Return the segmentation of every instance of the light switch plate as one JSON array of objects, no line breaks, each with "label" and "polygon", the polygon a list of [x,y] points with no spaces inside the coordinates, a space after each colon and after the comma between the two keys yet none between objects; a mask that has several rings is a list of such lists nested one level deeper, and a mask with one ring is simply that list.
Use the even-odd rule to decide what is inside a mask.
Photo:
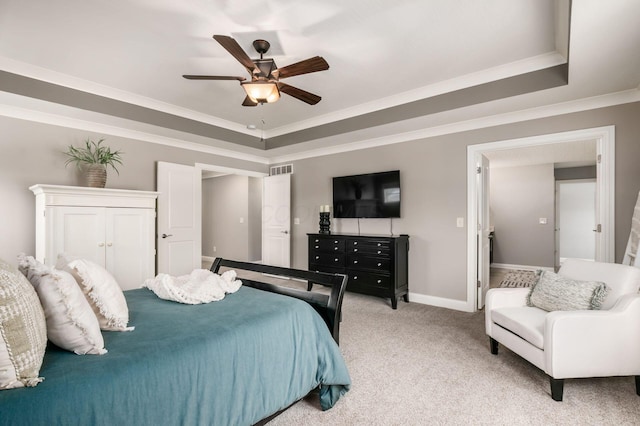
[{"label": "light switch plate", "polygon": [[547,224],[547,218],[539,218],[539,224]]},{"label": "light switch plate", "polygon": [[300,223],[300,218],[294,218],[294,225],[299,225]]},{"label": "light switch plate", "polygon": [[456,221],[456,225],[459,229],[460,228],[464,227],[464,217],[458,217]]}]

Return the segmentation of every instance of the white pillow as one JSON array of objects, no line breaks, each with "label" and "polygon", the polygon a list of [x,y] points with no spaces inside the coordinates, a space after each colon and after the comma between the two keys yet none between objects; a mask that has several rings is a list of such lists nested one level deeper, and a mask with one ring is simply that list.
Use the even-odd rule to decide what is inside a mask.
[{"label": "white pillow", "polygon": [[20,270],[29,280],[36,290],[43,308],[46,320],[47,333],[49,340],[59,347],[74,352],[79,355],[90,354],[103,354],[107,352],[104,347],[104,342],[98,320],[92,309],[73,276],[67,272],[49,267],[39,262],[32,257],[21,254],[18,258],[18,265]]},{"label": "white pillow", "polygon": [[44,379],[38,376],[43,360],[47,342],[45,317],[37,295],[32,286],[22,274],[11,265],[0,259],[0,390],[30,386],[35,386]]},{"label": "white pillow", "polygon": [[128,307],[122,290],[112,275],[101,266],[88,260],[75,258],[65,254],[59,254],[56,268],[67,271],[74,277],[91,306],[97,317],[102,330],[121,331],[131,331],[135,327],[127,327],[129,319]]}]

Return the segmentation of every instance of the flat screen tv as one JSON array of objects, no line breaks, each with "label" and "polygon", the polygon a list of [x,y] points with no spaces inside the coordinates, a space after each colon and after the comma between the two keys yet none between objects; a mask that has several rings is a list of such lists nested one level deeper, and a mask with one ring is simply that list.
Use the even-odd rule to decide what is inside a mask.
[{"label": "flat screen tv", "polygon": [[348,176],[333,177],[333,218],[399,218],[401,202],[400,179],[400,174],[398,170],[385,172]]}]

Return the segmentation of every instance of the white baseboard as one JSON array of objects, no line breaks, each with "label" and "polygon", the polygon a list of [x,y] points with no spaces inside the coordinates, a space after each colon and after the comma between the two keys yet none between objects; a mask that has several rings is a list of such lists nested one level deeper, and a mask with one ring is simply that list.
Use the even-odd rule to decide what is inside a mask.
[{"label": "white baseboard", "polygon": [[540,266],[524,265],[506,264],[498,263],[492,263],[490,267],[500,269],[523,270],[535,271],[540,269],[548,271],[554,271],[554,267],[546,267]]},{"label": "white baseboard", "polygon": [[[468,305],[466,301],[437,297],[414,293],[409,293],[409,298],[410,302],[423,304],[433,306],[446,308],[459,311],[469,312]],[[400,299],[399,304],[404,303]]]}]

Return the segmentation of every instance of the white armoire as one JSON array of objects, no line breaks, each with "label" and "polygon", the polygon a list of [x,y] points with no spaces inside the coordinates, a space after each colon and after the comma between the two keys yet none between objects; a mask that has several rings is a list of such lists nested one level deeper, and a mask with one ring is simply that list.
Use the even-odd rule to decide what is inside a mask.
[{"label": "white armoire", "polygon": [[90,260],[104,267],[109,271],[124,290],[141,287],[144,280],[155,276],[155,225],[157,192],[37,184],[29,188],[35,194],[36,200],[36,259],[48,265],[54,266],[60,253]]}]

